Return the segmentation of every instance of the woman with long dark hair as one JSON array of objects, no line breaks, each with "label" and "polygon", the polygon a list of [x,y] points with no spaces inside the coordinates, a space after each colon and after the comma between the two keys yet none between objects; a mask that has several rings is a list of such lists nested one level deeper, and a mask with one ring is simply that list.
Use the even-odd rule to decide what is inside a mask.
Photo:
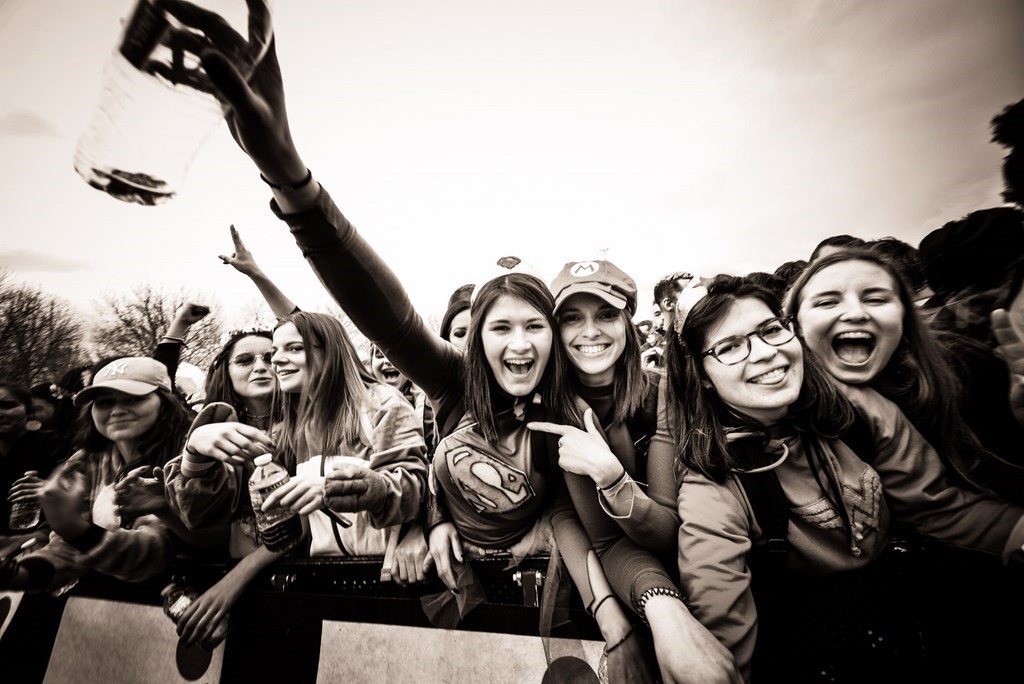
[{"label": "woman with long dark hair", "polygon": [[922,320],[911,289],[898,269],[883,256],[864,248],[845,248],[812,262],[793,284],[786,301],[786,311],[795,318],[801,338],[831,375],[846,384],[869,386],[896,404],[931,444],[959,483],[1019,505],[1024,504],[1024,459],[1019,455],[1024,429],[1017,421],[1010,406],[1010,374],[1005,363],[980,342],[953,332],[932,330]]}]

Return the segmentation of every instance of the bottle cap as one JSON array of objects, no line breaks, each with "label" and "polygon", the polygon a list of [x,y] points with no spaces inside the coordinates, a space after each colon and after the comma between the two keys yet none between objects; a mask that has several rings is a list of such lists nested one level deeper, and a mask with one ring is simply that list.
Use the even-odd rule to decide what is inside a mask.
[{"label": "bottle cap", "polygon": [[257,456],[254,460],[254,464],[257,466],[262,466],[266,465],[270,463],[272,459],[272,455],[268,453]]}]

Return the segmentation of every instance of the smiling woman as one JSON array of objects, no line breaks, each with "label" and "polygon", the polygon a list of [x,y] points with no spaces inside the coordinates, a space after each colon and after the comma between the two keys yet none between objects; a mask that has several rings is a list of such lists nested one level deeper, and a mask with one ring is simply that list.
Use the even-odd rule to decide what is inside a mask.
[{"label": "smiling woman", "polygon": [[181,447],[188,424],[188,414],[182,402],[173,394],[166,366],[153,358],[129,357],[113,360],[95,374],[92,384],[76,395],[75,404],[83,407],[75,442],[78,450],[63,466],[59,475],[47,482],[40,496],[44,514],[56,534],[44,548],[19,560],[20,567],[8,586],[36,590],[50,590],[70,583],[91,568],[130,581],[142,581],[163,570],[178,550],[171,529],[155,515],[128,515],[116,503],[118,486],[123,480],[163,466]]},{"label": "smiling woman", "polygon": [[870,387],[898,405],[934,448],[960,483],[1024,505],[1024,465],[1017,454],[1024,431],[1009,410],[1008,374],[1005,365],[984,346],[953,332],[935,332],[923,322],[919,309],[914,304],[914,292],[892,263],[870,250],[849,247],[812,262],[796,280],[787,297],[787,310],[796,317],[803,341],[832,376],[847,384]]},{"label": "smiling woman", "polygon": [[[751,596],[750,550],[774,538],[787,541],[787,566],[813,576],[864,569],[882,554],[894,522],[903,522],[921,534],[967,548],[1000,555],[1006,561],[1020,553],[1024,535],[1024,509],[952,485],[942,461],[896,406],[869,388],[836,384],[780,319],[783,309],[773,293],[743,278],[719,276],[707,283],[707,294],[690,308],[679,336],[673,336],[668,358],[671,429],[678,441],[679,572],[693,612],[733,652],[746,677],[750,677],[757,633],[757,609]],[[841,657],[870,673],[870,648],[860,652],[850,642]],[[837,665],[810,648],[800,665],[812,672]]]}]

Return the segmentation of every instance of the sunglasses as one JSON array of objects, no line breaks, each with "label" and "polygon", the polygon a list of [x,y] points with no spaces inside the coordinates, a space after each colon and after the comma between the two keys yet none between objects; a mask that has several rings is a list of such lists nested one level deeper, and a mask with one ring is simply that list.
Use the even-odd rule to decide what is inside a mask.
[{"label": "sunglasses", "polygon": [[12,400],[0,400],[0,410],[11,410],[23,405],[20,401]]},{"label": "sunglasses", "polygon": [[231,362],[237,366],[245,368],[253,366],[257,358],[261,359],[267,366],[271,366],[271,360],[273,355],[273,351],[267,351],[259,355],[255,355],[250,353],[242,353],[233,358]]}]

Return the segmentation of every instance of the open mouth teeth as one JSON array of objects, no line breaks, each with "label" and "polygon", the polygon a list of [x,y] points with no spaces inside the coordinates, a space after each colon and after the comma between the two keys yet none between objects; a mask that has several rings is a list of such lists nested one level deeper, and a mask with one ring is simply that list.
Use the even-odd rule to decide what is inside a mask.
[{"label": "open mouth teeth", "polygon": [[396,369],[390,369],[388,370],[383,370],[382,374],[385,379],[389,381],[397,380],[400,374],[400,372]]},{"label": "open mouth teeth", "polygon": [[600,354],[608,348],[608,345],[604,344],[600,345],[579,345],[576,347],[579,352],[583,354]]},{"label": "open mouth teeth", "polygon": [[861,364],[867,362],[877,345],[873,334],[863,331],[852,331],[838,334],[832,339],[832,347],[835,353],[842,361],[852,364]]},{"label": "open mouth teeth", "polygon": [[510,372],[515,375],[525,375],[529,373],[535,361],[526,359],[506,359],[503,363]]},{"label": "open mouth teeth", "polygon": [[785,367],[782,367],[751,378],[748,382],[755,384],[771,384],[780,381],[784,376],[789,366]]}]

